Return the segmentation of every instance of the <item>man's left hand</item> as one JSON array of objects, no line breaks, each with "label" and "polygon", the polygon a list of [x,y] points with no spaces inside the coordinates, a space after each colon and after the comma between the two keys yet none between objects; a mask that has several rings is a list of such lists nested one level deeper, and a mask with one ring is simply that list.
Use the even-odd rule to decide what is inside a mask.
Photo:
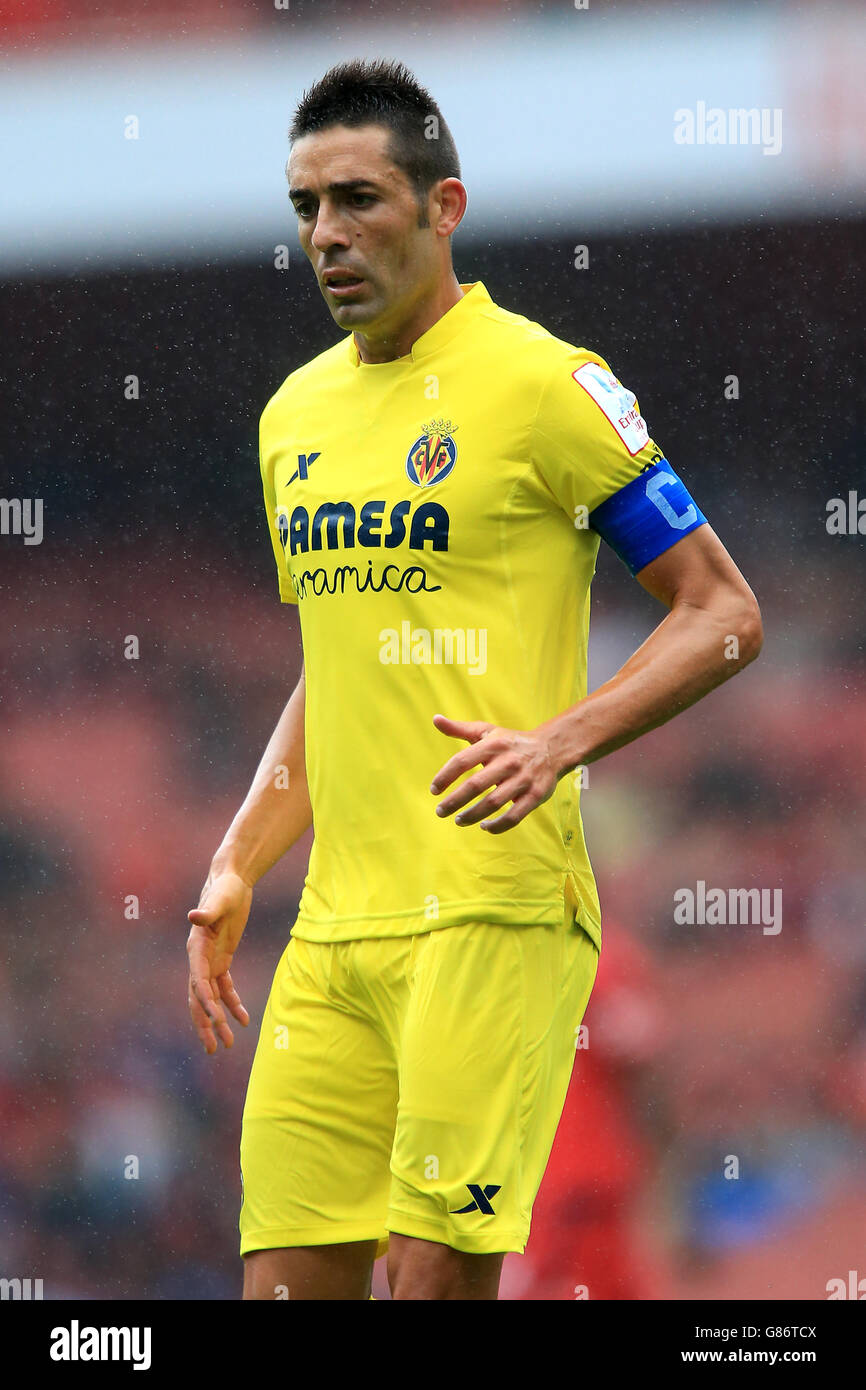
[{"label": "man's left hand", "polygon": [[[433,718],[434,726],[446,735],[467,740],[470,746],[454,754],[437,773],[431,785],[431,792],[437,795],[463,774],[480,763],[482,767],[441,801],[435,809],[440,816],[451,815],[482,794],[482,799],[456,816],[455,824],[463,826],[481,822],[481,828],[497,834],[514,827],[530,812],[549,798],[556,787],[558,777],[547,739],[539,734],[502,728],[482,721],[457,721],[437,713]],[[491,820],[482,820],[509,802],[513,803],[506,812]]]}]

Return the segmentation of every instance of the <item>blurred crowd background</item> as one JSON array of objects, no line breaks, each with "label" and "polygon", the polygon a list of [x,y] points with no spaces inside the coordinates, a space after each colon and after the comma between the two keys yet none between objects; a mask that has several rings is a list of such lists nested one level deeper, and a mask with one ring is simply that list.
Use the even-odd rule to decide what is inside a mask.
[{"label": "blurred crowd background", "polygon": [[[864,535],[829,532],[827,503],[865,490],[860,383],[864,201],[847,195],[796,214],[756,206],[751,216],[685,211],[676,219],[504,235],[488,219],[454,237],[460,281],[483,280],[495,301],[601,353],[637,395],[650,429],[750,581],[763,608],[766,642],[759,663],[665,727],[590,768],[583,813],[603,906],[604,951],[568,1098],[525,1255],[506,1258],[503,1299],[826,1299],[828,1280],[866,1277],[866,836],[862,811],[866,734]],[[101,261],[81,242],[78,263],[61,270],[22,255],[0,281],[7,386],[2,425],[5,498],[44,498],[44,542],[0,536],[4,729],[0,745],[0,983],[0,1277],[43,1278],[46,1298],[237,1298],[238,1139],[244,1093],[264,1000],[296,911],[311,841],[304,839],[261,883],[233,975],[253,1021],[228,1053],[205,1057],[187,1019],[186,916],[301,668],[297,614],[279,605],[258,480],[257,415],[288,372],[336,340],[334,328],[301,256],[275,271],[272,248],[208,262],[179,246],[171,266],[138,254]],[[606,680],[664,615],[603,547],[593,591],[590,686]],[[783,926],[676,924],[674,893],[702,881],[709,887],[782,890]],[[96,56],[106,26],[126,34],[127,7],[69,3],[42,46],[82,45]],[[44,11],[6,0],[0,11],[5,62],[30,61]],[[172,4],[191,28],[273,23],[265,6]],[[307,25],[318,32],[353,7],[292,2],[298,59]],[[370,7],[367,51],[376,51],[376,25],[397,7]],[[489,4],[461,5],[483,37]],[[590,268],[574,269],[574,243],[588,243]],[[123,398],[129,372],[142,383],[138,401]],[[301,92],[286,89],[283,129]],[[373,1292],[388,1297],[381,1260]],[[415,65],[438,97],[435,72]],[[295,243],[288,217],[275,236]]]},{"label": "blurred crowd background", "polygon": [[[268,32],[269,27],[279,25],[286,13],[301,27],[315,29],[352,19],[391,21],[413,15],[428,20],[435,8],[422,0],[368,0],[361,8],[347,0],[272,0],[266,4],[258,0],[150,0],[143,6],[135,0],[60,0],[49,7],[37,0],[0,0],[0,21],[6,43],[20,47],[40,47],[76,40],[128,39],[130,35],[151,38],[175,32],[226,34],[254,31]],[[522,16],[563,10],[554,0],[438,0],[435,10],[447,16],[476,15],[482,18],[499,14]],[[624,10],[639,5],[641,0],[621,0]],[[588,8],[584,0],[574,8]]]}]

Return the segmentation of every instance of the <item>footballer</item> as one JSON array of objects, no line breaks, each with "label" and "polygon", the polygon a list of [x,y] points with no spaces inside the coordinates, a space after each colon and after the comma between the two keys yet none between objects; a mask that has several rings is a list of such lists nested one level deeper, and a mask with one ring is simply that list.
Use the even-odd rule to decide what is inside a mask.
[{"label": "footballer", "polygon": [[[483,283],[457,281],[450,244],[468,203],[454,140],[436,103],[400,62],[355,60],[334,67],[303,96],[291,126],[288,183],[300,241],[341,338],[288,376],[264,408],[260,423],[260,472],[281,600],[297,609],[303,648],[302,673],[272,735],[248,794],[215,854],[189,933],[189,1010],[208,1054],[234,1041],[228,1018],[250,1022],[230,975],[257,881],[313,825],[314,839],[296,920],[273,980],[250,1077],[242,1122],[240,1243],[246,1299],[369,1299],[374,1259],[385,1253],[393,1299],[497,1299],[503,1255],[523,1251],[574,1063],[576,1035],[594,983],[601,944],[599,900],[581,826],[578,770],[663,723],[754,660],[762,644],[761,614],[750,588],[647,428],[636,400],[602,357],[495,303]],[[587,696],[586,672],[590,585],[602,539],[668,612],[612,679]]]}]

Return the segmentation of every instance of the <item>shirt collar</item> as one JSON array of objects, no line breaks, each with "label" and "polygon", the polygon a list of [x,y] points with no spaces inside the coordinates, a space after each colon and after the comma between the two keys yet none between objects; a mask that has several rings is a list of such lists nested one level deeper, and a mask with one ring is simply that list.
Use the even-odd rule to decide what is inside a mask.
[{"label": "shirt collar", "polygon": [[454,337],[486,306],[493,302],[483,283],[479,281],[460,285],[464,295],[423,334],[416,340],[408,354],[386,363],[365,363],[360,360],[353,332],[346,339],[350,365],[380,369],[415,362],[436,352]]}]

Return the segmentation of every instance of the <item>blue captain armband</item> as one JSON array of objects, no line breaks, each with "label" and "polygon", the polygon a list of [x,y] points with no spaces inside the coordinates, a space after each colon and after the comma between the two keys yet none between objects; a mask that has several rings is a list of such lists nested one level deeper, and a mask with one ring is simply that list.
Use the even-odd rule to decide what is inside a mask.
[{"label": "blue captain armband", "polygon": [[588,514],[589,524],[617,554],[633,575],[707,520],[665,458],[642,473]]}]

